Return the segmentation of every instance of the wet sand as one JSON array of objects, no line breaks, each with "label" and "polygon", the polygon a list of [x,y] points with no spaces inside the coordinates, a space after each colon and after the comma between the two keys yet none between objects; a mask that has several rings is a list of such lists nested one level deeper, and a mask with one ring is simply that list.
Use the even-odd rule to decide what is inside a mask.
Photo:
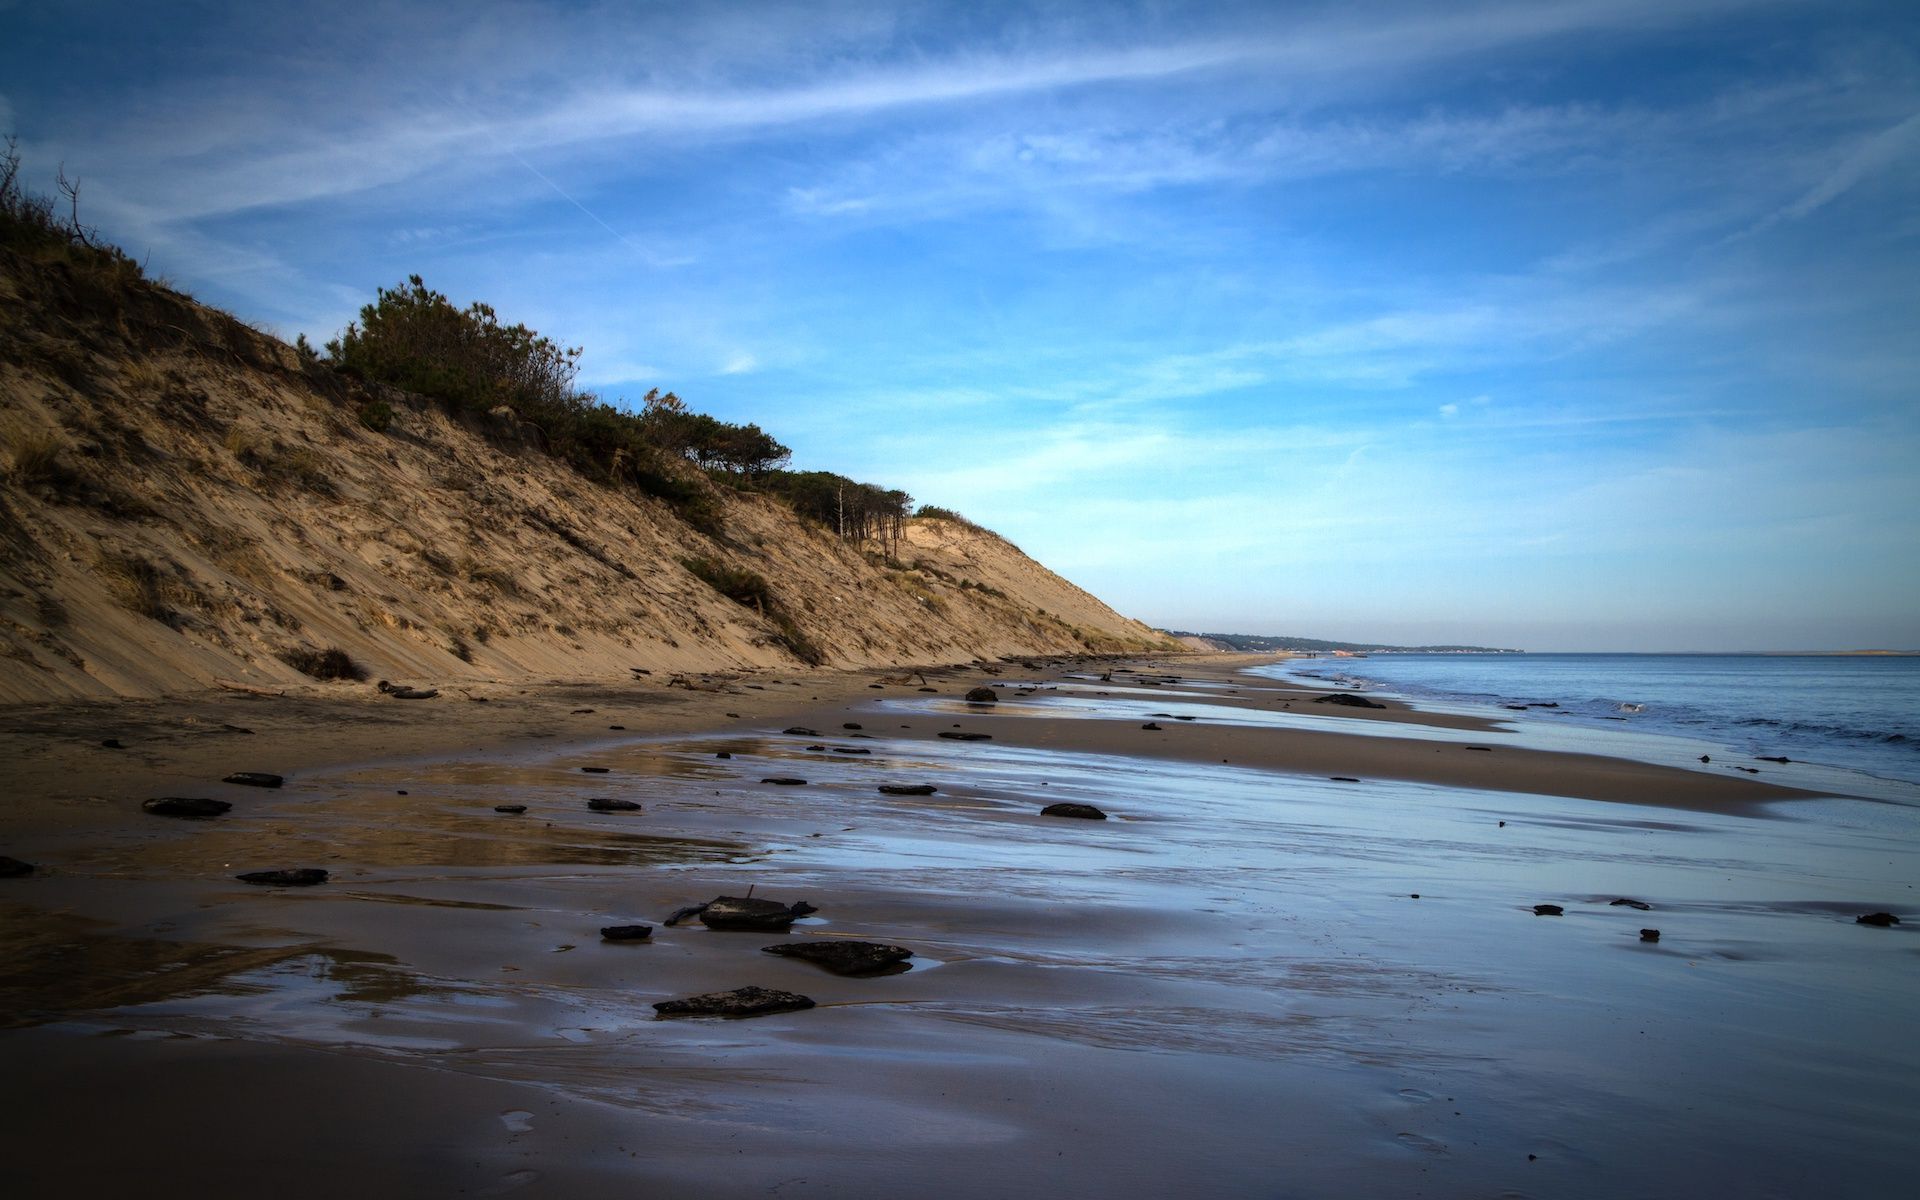
[{"label": "wet sand", "polygon": [[[178,1196],[272,1180],[278,1194],[607,1196],[1185,1194],[1214,1196],[1884,1194],[1901,1184],[1920,1096],[1920,1054],[1900,1035],[1920,976],[1919,922],[1870,929],[1852,916],[1911,904],[1920,860],[1910,806],[1819,798],[1717,765],[1693,769],[1543,749],[1521,721],[1314,703],[1319,693],[1236,673],[1244,661],[1171,659],[1098,678],[1106,663],[967,669],[871,688],[874,675],[742,676],[725,693],[584,683],[410,703],[235,695],[189,704],[0,711],[13,791],[0,852],[40,864],[34,876],[0,881],[0,1002],[10,1101],[0,1146],[28,1195],[83,1194],[119,1185]],[[746,891],[819,906],[786,936],[659,925],[675,907]],[[818,1008],[743,1021],[654,1020],[652,1002],[746,984],[804,992]],[[759,948],[828,937],[898,942],[917,954],[905,973],[846,979]],[[234,811],[205,823],[146,816],[138,803],[157,794],[221,797]],[[261,889],[233,881],[238,871],[294,865],[334,872],[315,889]],[[277,792],[218,783],[232,769],[286,773]],[[1098,805],[1107,822],[1041,817],[1061,800]],[[600,926],[653,923],[650,942],[603,943]],[[882,796],[881,783],[934,783],[931,797]],[[634,799],[641,812],[590,813],[591,797]],[[960,700],[982,682],[1002,695],[991,710]]]}]

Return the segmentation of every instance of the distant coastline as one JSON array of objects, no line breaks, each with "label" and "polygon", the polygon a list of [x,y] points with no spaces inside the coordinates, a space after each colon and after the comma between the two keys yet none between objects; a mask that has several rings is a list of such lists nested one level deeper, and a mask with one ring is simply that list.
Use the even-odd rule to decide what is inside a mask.
[{"label": "distant coastline", "polygon": [[1386,644],[1347,642],[1298,637],[1228,633],[1200,633],[1163,629],[1157,631],[1174,638],[1191,639],[1214,644],[1221,648],[1244,652],[1459,654],[1525,654],[1524,650],[1464,645],[1399,646]]}]

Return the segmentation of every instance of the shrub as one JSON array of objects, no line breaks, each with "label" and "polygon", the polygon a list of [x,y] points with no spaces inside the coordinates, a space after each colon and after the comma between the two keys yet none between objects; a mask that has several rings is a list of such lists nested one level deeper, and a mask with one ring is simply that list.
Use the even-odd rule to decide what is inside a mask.
[{"label": "shrub", "polygon": [[357,420],[365,428],[373,432],[382,433],[388,432],[393,423],[394,415],[392,408],[384,399],[371,399],[362,402],[356,409]]},{"label": "shrub", "polygon": [[735,567],[706,558],[691,557],[681,559],[681,564],[690,572],[722,595],[744,606],[753,607],[764,613],[776,607],[770,586],[764,577],[748,569]]},{"label": "shrub", "polygon": [[364,680],[368,673],[351,659],[345,652],[335,647],[319,650],[306,647],[295,647],[279,652],[278,657],[292,667],[311,677],[322,680]]}]

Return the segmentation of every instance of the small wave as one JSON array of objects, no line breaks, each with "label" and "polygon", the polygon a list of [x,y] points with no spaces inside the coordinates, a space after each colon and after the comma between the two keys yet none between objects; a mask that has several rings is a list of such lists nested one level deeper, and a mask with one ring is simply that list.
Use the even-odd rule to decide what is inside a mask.
[{"label": "small wave", "polygon": [[1646,705],[1638,703],[1627,702],[1623,702],[1618,705],[1618,710],[1624,713],[1642,713],[1646,711]]}]

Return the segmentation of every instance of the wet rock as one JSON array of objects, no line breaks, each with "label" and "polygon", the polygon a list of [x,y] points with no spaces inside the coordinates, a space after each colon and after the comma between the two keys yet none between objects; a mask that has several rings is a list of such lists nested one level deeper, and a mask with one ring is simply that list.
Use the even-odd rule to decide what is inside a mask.
[{"label": "wet rock", "polygon": [[124,744],[117,739],[110,738],[102,741],[101,747],[111,749],[125,749]]},{"label": "wet rock", "polygon": [[966,693],[964,699],[970,703],[997,703],[998,699],[997,693],[993,689],[984,686],[973,688]]},{"label": "wet rock", "polygon": [[609,725],[608,728],[611,731],[625,731],[626,727],[623,725],[619,725]]},{"label": "wet rock", "polygon": [[146,800],[142,805],[143,811],[156,815],[198,819],[217,817],[231,810],[232,805],[227,802],[206,798],[164,797]]},{"label": "wet rock", "polygon": [[871,755],[871,750],[867,748],[839,747],[835,747],[832,752],[837,754],[850,755]]},{"label": "wet rock", "polygon": [[497,813],[510,814],[520,814],[527,811],[527,806],[519,804],[506,804],[495,806],[493,810]]},{"label": "wet rock", "polygon": [[959,741],[972,742],[991,740],[991,735],[975,732],[943,731],[938,734],[939,738]]},{"label": "wet rock", "polygon": [[327,870],[314,868],[268,870],[245,873],[235,876],[238,880],[256,885],[297,887],[312,886],[326,882],[329,876]]},{"label": "wet rock", "polygon": [[1900,924],[1900,918],[1888,912],[1875,912],[1856,917],[1856,923],[1880,927],[1888,927]]},{"label": "wet rock", "polygon": [[641,924],[603,926],[599,932],[604,940],[617,942],[646,940],[650,938],[652,926]]},{"label": "wet rock", "polygon": [[915,785],[880,785],[878,790],[884,794],[906,796],[923,796],[936,794],[936,786],[925,784]]},{"label": "wet rock", "polygon": [[802,778],[794,777],[769,777],[761,779],[761,783],[785,786],[801,786],[806,785],[808,781]]},{"label": "wet rock", "polygon": [[1348,707],[1375,709],[1384,709],[1386,706],[1358,695],[1347,693],[1338,693],[1315,698],[1314,703],[1331,704]]},{"label": "wet rock", "polygon": [[596,711],[592,708],[578,708],[580,709],[571,710],[570,715],[580,715],[591,714]]},{"label": "wet rock", "polygon": [[818,911],[804,900],[788,905],[767,899],[721,896],[708,903],[698,915],[702,923],[711,929],[730,931],[786,931],[795,919]]},{"label": "wet rock", "polygon": [[35,865],[7,856],[0,855],[0,878],[15,878],[30,875],[35,869]]},{"label": "wet rock", "polygon": [[1144,731],[1162,731],[1163,727],[1154,722],[1149,722],[1142,725],[1141,728]]},{"label": "wet rock", "polygon": [[223,724],[222,729],[227,731],[245,735],[251,735],[255,732],[252,729],[231,724]]},{"label": "wet rock", "polygon": [[1470,746],[1463,747],[1469,751],[1488,752],[1492,752],[1492,748],[1483,746]]},{"label": "wet rock", "polygon": [[642,808],[641,804],[629,800],[612,798],[592,798],[587,801],[587,806],[590,810],[600,812],[620,812],[637,811]]},{"label": "wet rock", "polygon": [[812,744],[805,747],[808,752],[823,752],[828,748],[823,744]]},{"label": "wet rock", "polygon": [[937,689],[930,687],[921,687],[916,690],[923,693],[937,693]]},{"label": "wet rock", "polygon": [[1103,820],[1107,819],[1107,814],[1095,806],[1078,803],[1064,802],[1050,805],[1041,810],[1041,815],[1082,819]]},{"label": "wet rock", "polygon": [[853,940],[830,939],[817,941],[789,942],[763,947],[763,952],[807,961],[836,974],[853,976],[874,974],[896,966],[913,956],[912,951],[899,945]]},{"label": "wet rock", "polygon": [[1653,906],[1646,902],[1628,898],[1619,898],[1611,901],[1609,906],[1627,907],[1642,911],[1650,911]]},{"label": "wet rock", "polygon": [[1532,906],[1532,910],[1536,916],[1561,916],[1564,912],[1563,907],[1558,905],[1543,903]]},{"label": "wet rock", "polygon": [[1699,756],[1699,761],[1703,763],[1710,763],[1712,758],[1708,755],[1702,754],[1704,755]]},{"label": "wet rock", "polygon": [[710,993],[676,1000],[655,1003],[653,1007],[660,1017],[702,1017],[744,1018],[814,1008],[815,1001],[799,994],[754,986],[748,986],[725,992]]},{"label": "wet rock", "polygon": [[1649,928],[1644,928],[1639,931],[1640,940],[1644,942],[1656,943],[1660,941],[1661,931],[1657,929]]},{"label": "wet rock", "polygon": [[854,722],[843,723],[842,729],[856,731],[863,729],[862,724]]},{"label": "wet rock", "polygon": [[382,679],[376,684],[379,691],[395,699],[408,700],[421,700],[435,698],[439,694],[437,689],[419,689],[408,686],[395,685]]},{"label": "wet rock", "polygon": [[268,773],[243,771],[224,776],[223,782],[240,785],[254,786],[266,788],[280,788],[284,782],[283,776]]},{"label": "wet rock", "polygon": [[578,769],[584,773],[604,774],[610,772],[610,768],[599,766],[583,766]]},{"label": "wet rock", "polygon": [[719,751],[713,756],[717,759],[732,759],[732,754],[727,751]]},{"label": "wet rock", "polygon": [[1765,761],[1783,764],[1791,763],[1793,760],[1785,756],[1755,756],[1756,761]]},{"label": "wet rock", "polygon": [[803,727],[795,726],[783,730],[784,735],[811,737],[820,737],[818,731]]},{"label": "wet rock", "polygon": [[1358,778],[1336,776],[1329,777],[1331,781],[1353,783],[1357,783],[1361,782]]}]

